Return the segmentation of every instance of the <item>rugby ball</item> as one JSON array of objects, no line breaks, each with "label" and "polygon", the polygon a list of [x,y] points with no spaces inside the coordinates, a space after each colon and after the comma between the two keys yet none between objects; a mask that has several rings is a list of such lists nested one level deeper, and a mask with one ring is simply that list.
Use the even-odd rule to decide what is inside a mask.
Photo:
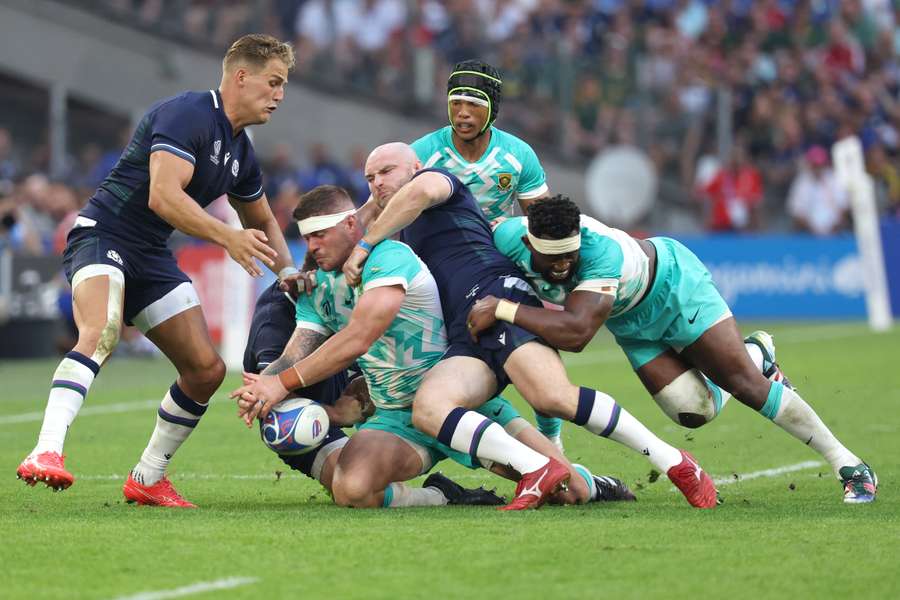
[{"label": "rugby ball", "polygon": [[260,430],[262,441],[272,450],[280,455],[297,455],[309,452],[318,447],[326,437],[330,424],[328,416],[321,404],[307,398],[292,398],[281,402],[273,407],[265,418],[260,421]]}]

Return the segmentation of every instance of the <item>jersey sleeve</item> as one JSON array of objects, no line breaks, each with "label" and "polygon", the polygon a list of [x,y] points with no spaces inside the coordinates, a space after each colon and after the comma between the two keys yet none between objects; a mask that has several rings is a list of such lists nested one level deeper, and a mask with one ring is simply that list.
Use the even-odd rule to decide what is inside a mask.
[{"label": "jersey sleeve", "polygon": [[240,177],[236,182],[234,186],[227,194],[239,201],[246,202],[251,202],[256,200],[263,195],[263,189],[262,174],[252,146],[248,141],[246,145],[247,150],[244,159],[245,164],[241,165],[239,173]]},{"label": "jersey sleeve", "polygon": [[192,106],[173,100],[160,107],[157,111],[151,125],[152,129],[150,152],[165,151],[175,155],[196,165],[197,157],[202,151],[210,134],[212,127],[209,114]]},{"label": "jersey sleeve", "polygon": [[299,328],[309,329],[328,336],[332,335],[332,331],[326,326],[324,321],[315,309],[313,299],[316,294],[301,294],[296,303],[296,326]]},{"label": "jersey sleeve", "polygon": [[414,175],[413,178],[417,177],[424,173],[431,172],[437,173],[444,176],[451,185],[451,192],[448,198],[453,197],[463,185],[461,181],[452,173],[442,168],[423,168]]},{"label": "jersey sleeve", "polygon": [[535,152],[528,144],[523,142],[522,165],[522,171],[519,181],[517,194],[518,198],[527,200],[537,198],[547,193],[549,189],[546,183],[546,176],[542,166]]},{"label": "jersey sleeve", "polygon": [[573,291],[585,291],[616,296],[624,262],[624,254],[618,242],[608,237],[600,237],[587,248],[582,249],[578,271],[579,282]]},{"label": "jersey sleeve", "polygon": [[361,278],[363,291],[378,287],[401,285],[405,291],[409,289],[413,279],[422,269],[421,263],[411,249],[404,244],[391,240],[387,240],[380,243],[373,249],[372,253],[366,261]]},{"label": "jersey sleeve", "polygon": [[525,233],[527,229],[526,220],[524,217],[513,217],[503,221],[494,229],[493,236],[494,244],[501,253],[510,258],[514,257],[517,253],[518,249],[522,246],[521,238]]}]

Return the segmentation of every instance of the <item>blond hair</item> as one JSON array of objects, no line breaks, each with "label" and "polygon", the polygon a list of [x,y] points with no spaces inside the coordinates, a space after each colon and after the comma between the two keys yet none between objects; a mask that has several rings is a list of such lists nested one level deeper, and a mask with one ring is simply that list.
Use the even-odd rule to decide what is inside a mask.
[{"label": "blond hair", "polygon": [[293,68],[295,61],[293,48],[289,43],[283,42],[272,36],[264,34],[249,34],[243,36],[234,42],[227,51],[223,60],[223,71],[228,71],[239,65],[247,66],[255,70],[263,68],[270,59],[276,58],[281,60],[289,70]]}]

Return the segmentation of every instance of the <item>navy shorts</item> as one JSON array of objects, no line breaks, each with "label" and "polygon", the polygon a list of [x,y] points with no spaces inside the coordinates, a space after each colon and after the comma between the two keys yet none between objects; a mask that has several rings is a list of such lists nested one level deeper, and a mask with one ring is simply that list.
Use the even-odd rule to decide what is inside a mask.
[{"label": "navy shorts", "polygon": [[63,258],[65,274],[70,284],[77,271],[86,266],[97,264],[109,265],[122,271],[124,275],[125,289],[123,316],[126,324],[133,325],[133,319],[145,308],[163,297],[181,284],[191,282],[190,278],[178,268],[176,259],[167,246],[136,245],[95,227],[76,227],[69,232]]},{"label": "navy shorts", "polygon": [[543,306],[540,300],[529,284],[518,276],[504,276],[479,289],[465,309],[456,315],[448,328],[449,347],[443,358],[455,356],[470,356],[481,360],[486,363],[495,375],[498,387],[495,394],[500,394],[510,382],[509,378],[503,367],[512,352],[527,342],[534,341],[544,343],[538,336],[514,324],[499,320],[490,328],[481,332],[477,344],[471,340],[467,326],[468,313],[475,301],[488,295],[539,308]]}]

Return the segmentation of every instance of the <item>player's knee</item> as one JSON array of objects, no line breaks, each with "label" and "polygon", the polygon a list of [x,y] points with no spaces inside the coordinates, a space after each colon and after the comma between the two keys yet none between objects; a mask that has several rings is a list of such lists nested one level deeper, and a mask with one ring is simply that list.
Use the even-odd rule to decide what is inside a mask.
[{"label": "player's knee", "polygon": [[213,353],[210,356],[201,361],[196,362],[187,368],[182,370],[181,376],[187,380],[192,387],[200,387],[217,389],[224,380],[226,373],[226,367],[223,360],[217,354]]},{"label": "player's knee", "polygon": [[566,419],[572,418],[576,412],[580,390],[577,386],[569,384],[562,386],[542,386],[543,389],[535,390],[535,394],[529,394],[528,402],[536,410],[550,416]]},{"label": "player's knee", "polygon": [[335,472],[332,481],[332,490],[335,503],[341,506],[355,508],[370,508],[378,506],[371,480],[364,475],[344,472]]},{"label": "player's knee", "polygon": [[435,438],[446,416],[439,407],[427,401],[419,401],[418,395],[413,403],[412,418],[413,426],[418,430]]},{"label": "player's knee", "polygon": [[707,385],[702,375],[697,370],[690,370],[680,375],[652,397],[667,416],[680,425],[689,428],[699,428],[715,418],[717,411],[714,393]]}]

